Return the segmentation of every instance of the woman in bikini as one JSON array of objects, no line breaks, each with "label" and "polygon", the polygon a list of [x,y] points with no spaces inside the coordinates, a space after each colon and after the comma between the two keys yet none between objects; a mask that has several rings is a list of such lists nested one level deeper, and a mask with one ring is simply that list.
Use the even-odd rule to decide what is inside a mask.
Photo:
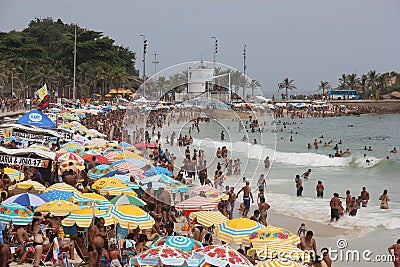
[{"label": "woman in bikini", "polygon": [[44,241],[42,232],[40,226],[45,220],[41,213],[37,211],[34,215],[32,222],[32,232],[34,239],[33,246],[35,250],[34,253],[34,267],[38,267],[39,266],[43,250],[43,241]]}]

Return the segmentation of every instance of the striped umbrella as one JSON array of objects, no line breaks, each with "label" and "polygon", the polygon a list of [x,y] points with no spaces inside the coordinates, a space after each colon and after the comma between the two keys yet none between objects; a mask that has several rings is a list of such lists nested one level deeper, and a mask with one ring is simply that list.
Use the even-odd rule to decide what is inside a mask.
[{"label": "striped umbrella", "polygon": [[202,210],[216,210],[218,204],[206,198],[198,196],[194,197],[186,200],[175,205],[175,208],[181,210],[199,211]]},{"label": "striped umbrella", "polygon": [[278,258],[280,259],[270,259],[265,261],[261,261],[255,266],[258,267],[306,267],[309,265],[305,265],[299,262],[298,262],[283,258]]},{"label": "striped umbrella", "polygon": [[55,200],[46,203],[42,205],[35,210],[35,212],[49,212],[54,215],[57,216],[65,216],[69,214],[71,212],[73,212],[81,210],[81,208],[74,204],[68,201],[62,200]]},{"label": "striped umbrella", "polygon": [[112,166],[118,170],[123,173],[128,173],[132,175],[134,175],[139,179],[143,179],[144,171],[137,166],[133,163],[126,160],[120,160],[115,162],[110,166]]},{"label": "striped umbrella", "polygon": [[73,212],[63,220],[62,221],[62,225],[65,226],[72,226],[75,224],[80,227],[88,227],[91,225],[94,216],[101,218],[104,218],[105,222],[105,226],[111,225],[115,223],[112,217],[108,212],[99,210],[97,209],[89,208],[85,208],[80,211],[76,212]]},{"label": "striped umbrella", "polygon": [[191,252],[193,249],[202,248],[203,246],[201,242],[188,237],[182,236],[167,236],[165,237],[160,237],[152,243],[150,247],[148,248],[154,248],[154,247],[166,245],[173,248],[177,248],[184,251],[189,252]]},{"label": "striped umbrella", "polygon": [[47,202],[42,198],[36,195],[28,193],[24,193],[22,194],[18,194],[11,197],[3,201],[2,204],[7,204],[14,203],[19,204],[23,206],[30,207],[28,206],[37,207]]},{"label": "striped umbrella", "polygon": [[41,183],[34,181],[30,180],[26,180],[28,181],[24,181],[11,186],[10,189],[10,191],[17,188],[21,189],[28,190],[32,188],[35,190],[39,191],[43,191],[46,189]]},{"label": "striped umbrella", "polygon": [[83,161],[82,157],[75,153],[70,152],[66,152],[66,153],[57,154],[56,157],[57,161],[59,162],[70,161],[74,161],[82,163],[84,163],[84,159]]},{"label": "striped umbrella", "polygon": [[266,245],[273,243],[284,243],[290,245],[296,245],[300,243],[300,237],[297,235],[285,229],[269,225],[257,230],[243,240],[243,244],[250,247],[250,242],[254,248],[264,247]]},{"label": "striped umbrella", "polygon": [[20,181],[24,180],[25,176],[24,173],[20,172],[19,170],[7,167],[5,168],[4,169],[4,174],[7,174],[13,183],[15,181]]},{"label": "striped umbrella", "polygon": [[109,165],[105,164],[101,164],[91,169],[88,173],[88,177],[92,179],[98,179],[104,177],[110,177],[116,174],[117,170]]},{"label": "striped umbrella", "polygon": [[190,260],[191,256],[190,254],[182,250],[164,245],[165,246],[160,246],[149,249],[135,256],[130,263],[137,265],[147,265],[158,266],[160,262],[164,265],[179,266],[187,265],[187,261]]},{"label": "striped umbrella", "polygon": [[42,198],[48,201],[59,200],[65,200],[67,201],[75,194],[72,192],[57,190],[53,190],[45,193],[38,195]]},{"label": "striped umbrella", "polygon": [[132,163],[138,167],[139,168],[144,168],[142,167],[146,166],[146,164],[147,160],[141,160],[133,158],[127,158],[126,161]]},{"label": "striped umbrella", "polygon": [[147,213],[143,210],[135,206],[131,205],[120,205],[118,206],[114,206],[110,209],[110,213],[111,213],[115,221],[119,223],[121,227],[130,229],[134,229],[138,227],[141,229],[151,229],[155,222],[153,218]]},{"label": "striped umbrella", "polygon": [[123,186],[108,186],[101,189],[100,188],[100,193],[104,195],[118,196],[121,195],[137,196],[137,192],[136,194],[132,189],[125,185],[121,185]]},{"label": "striped umbrella", "polygon": [[124,175],[118,174],[119,175],[115,175],[107,179],[115,178],[121,180],[125,183],[129,183],[130,181],[130,177],[128,175]]},{"label": "striped umbrella", "polygon": [[82,208],[86,208],[95,206],[98,209],[102,210],[106,210],[113,205],[111,202],[104,197],[98,194],[94,193],[80,193],[82,194],[78,194],[71,197],[70,201],[76,204]]},{"label": "striped umbrella", "polygon": [[193,220],[194,219],[196,219],[199,224],[209,227],[220,224],[227,221],[228,219],[227,217],[223,215],[220,211],[200,211],[198,212],[194,212],[190,213],[189,218]]},{"label": "striped umbrella", "polygon": [[115,206],[124,205],[129,205],[127,204],[138,206],[145,206],[146,204],[144,201],[134,196],[124,195],[120,195],[122,196],[118,196],[110,200],[110,202],[114,204]]},{"label": "striped umbrella", "polygon": [[101,149],[97,148],[98,147],[93,147],[93,148],[88,150],[84,150],[85,148],[84,146],[83,149],[77,150],[81,153],[79,153],[81,156],[82,157],[85,155],[89,155],[91,156],[90,159],[94,156],[101,155]]},{"label": "striped umbrella", "polygon": [[130,158],[139,160],[140,161],[146,161],[146,158],[142,157],[139,153],[138,151],[133,152],[131,151],[123,150],[123,153],[120,154],[115,157],[116,160],[119,160],[130,159]]},{"label": "striped umbrella", "polygon": [[23,206],[16,203],[12,203],[6,204],[0,203],[0,224],[7,224],[10,222],[17,225],[27,225],[32,223],[33,216],[33,212],[27,208]]},{"label": "striped umbrella", "polygon": [[105,157],[112,163],[116,162],[117,160],[114,158],[122,153],[123,152],[117,151],[111,151],[107,152],[103,152],[104,157]]},{"label": "striped umbrella", "polygon": [[[193,258],[198,259],[207,264],[216,266],[221,267],[231,266],[232,267],[237,267],[254,266],[246,257],[242,255],[237,251],[226,245],[211,245],[203,248],[196,249],[192,252]],[[202,266],[207,266],[205,265],[199,265]]]},{"label": "striped umbrella", "polygon": [[268,259],[283,258],[292,259],[298,261],[305,261],[307,262],[311,260],[310,254],[302,250],[295,246],[284,244],[275,244],[271,245],[267,245],[262,248],[254,248],[247,250],[247,254],[251,256],[256,255],[260,258]]},{"label": "striped umbrella", "polygon": [[220,193],[213,190],[214,191],[207,191],[205,194],[206,198],[207,198],[215,202],[220,202],[222,200],[227,200],[229,199],[229,195],[225,193]]},{"label": "striped umbrella", "polygon": [[83,145],[79,143],[74,141],[75,142],[70,142],[63,145],[62,148],[62,149],[67,151],[69,152],[73,152],[83,147]]},{"label": "striped umbrella", "polygon": [[65,183],[55,183],[46,189],[45,192],[48,192],[54,190],[64,191],[73,192],[75,194],[81,193],[76,189],[76,188],[72,186]]},{"label": "striped umbrella", "polygon": [[229,220],[220,224],[216,226],[216,233],[218,238],[222,241],[230,243],[230,242],[234,242],[238,244],[242,244],[244,238],[248,237],[250,234],[259,229],[262,228],[262,224],[254,221],[247,218],[234,218],[236,219]]}]

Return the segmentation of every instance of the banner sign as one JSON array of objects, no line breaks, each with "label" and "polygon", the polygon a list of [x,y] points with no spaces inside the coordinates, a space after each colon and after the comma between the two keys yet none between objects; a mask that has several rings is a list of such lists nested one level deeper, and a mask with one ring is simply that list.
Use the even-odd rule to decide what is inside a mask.
[{"label": "banner sign", "polygon": [[73,133],[67,132],[69,131],[64,131],[61,129],[57,129],[57,132],[61,135],[63,140],[67,141],[71,141],[73,138]]},{"label": "banner sign", "polygon": [[14,165],[18,165],[35,167],[42,168],[47,168],[49,165],[49,160],[37,159],[33,158],[21,157],[6,155],[0,155],[0,163]]},{"label": "banner sign", "polygon": [[27,140],[31,142],[32,143],[46,143],[44,142],[51,143],[57,143],[58,141],[58,137],[56,137],[49,135],[43,135],[32,133],[27,133],[21,132],[17,130],[14,130],[12,134],[12,136],[18,139],[23,140]]}]

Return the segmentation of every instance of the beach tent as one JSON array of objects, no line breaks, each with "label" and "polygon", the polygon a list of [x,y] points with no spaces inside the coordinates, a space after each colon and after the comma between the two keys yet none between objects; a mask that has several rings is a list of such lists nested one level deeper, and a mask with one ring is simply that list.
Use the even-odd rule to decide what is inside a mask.
[{"label": "beach tent", "polygon": [[42,128],[57,128],[54,124],[48,117],[38,110],[33,110],[25,114],[15,123],[20,124],[35,126]]}]

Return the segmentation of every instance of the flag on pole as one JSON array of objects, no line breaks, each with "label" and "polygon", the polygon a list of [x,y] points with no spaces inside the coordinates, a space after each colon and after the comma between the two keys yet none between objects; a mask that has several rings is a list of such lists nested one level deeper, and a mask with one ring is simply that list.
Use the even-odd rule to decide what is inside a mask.
[{"label": "flag on pole", "polygon": [[45,108],[49,105],[49,97],[46,83],[43,87],[37,90],[37,93],[40,100],[38,107],[39,110],[43,110]]}]

